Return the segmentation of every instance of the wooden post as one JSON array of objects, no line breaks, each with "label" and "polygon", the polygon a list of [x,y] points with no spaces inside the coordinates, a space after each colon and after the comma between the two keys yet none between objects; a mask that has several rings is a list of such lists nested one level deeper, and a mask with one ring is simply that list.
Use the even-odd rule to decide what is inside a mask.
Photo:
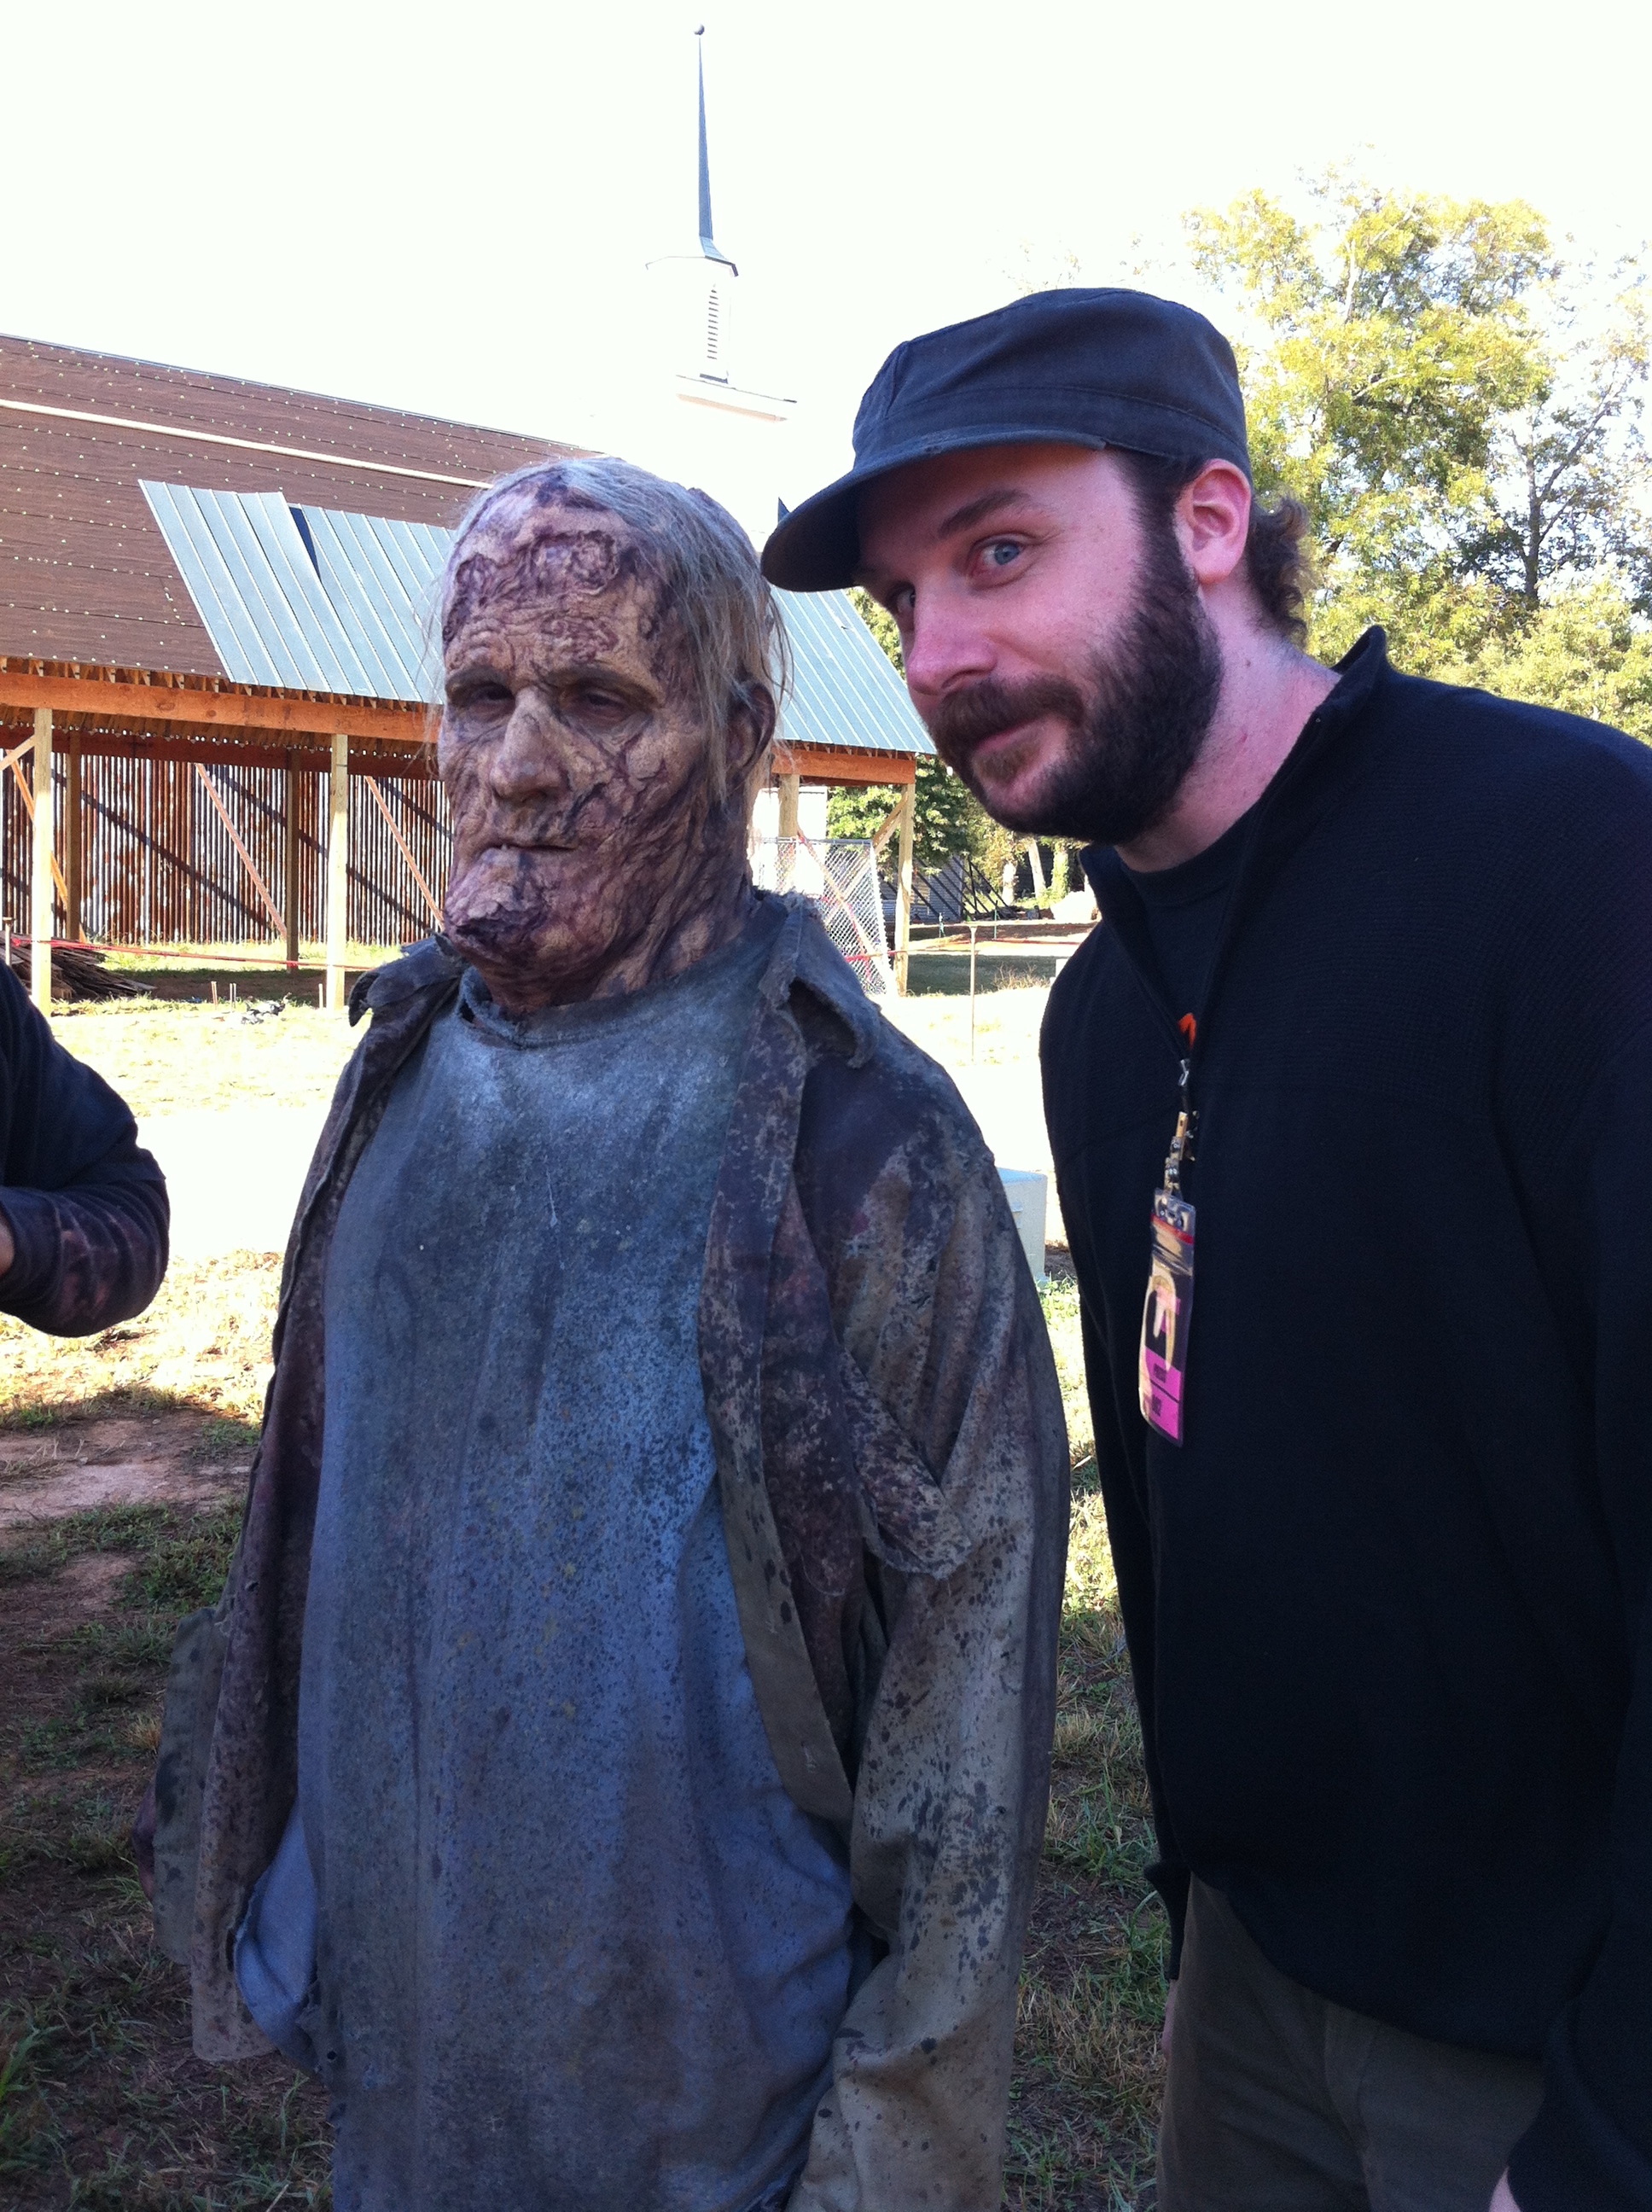
[{"label": "wooden post", "polygon": [[780,839],[795,838],[799,836],[799,800],[801,781],[800,773],[780,774],[777,779],[779,796],[777,835]]},{"label": "wooden post", "polygon": [[35,1007],[49,1018],[52,1006],[52,943],[54,914],[54,809],[52,783],[52,712],[48,707],[34,709],[33,872],[31,908],[31,996]]},{"label": "wooden post", "polygon": [[898,868],[896,894],[895,929],[895,963],[896,990],[902,996],[908,990],[911,916],[914,889],[914,857],[915,820],[915,781],[906,786],[902,797],[898,831]]},{"label": "wooden post", "polygon": [[348,880],[349,795],[349,739],[346,734],[335,734],[332,741],[328,848],[326,978],[327,1006],[333,1011],[342,1010],[345,1004],[345,961]]},{"label": "wooden post", "polygon": [[68,760],[66,793],[66,934],[72,939],[82,939],[83,840],[82,813],[82,740],[78,732],[70,738]]},{"label": "wooden post", "polygon": [[301,848],[298,817],[298,779],[293,752],[288,751],[285,780],[286,808],[284,885],[286,950],[286,964],[289,971],[296,971],[300,957]]}]

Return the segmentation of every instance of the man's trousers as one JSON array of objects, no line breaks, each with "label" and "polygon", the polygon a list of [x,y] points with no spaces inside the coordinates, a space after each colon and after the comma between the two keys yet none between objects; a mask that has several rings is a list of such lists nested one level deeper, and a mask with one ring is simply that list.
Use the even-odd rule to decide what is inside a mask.
[{"label": "man's trousers", "polygon": [[1159,2153],[1158,2212],[1484,2212],[1513,2147],[1535,2115],[1542,2088],[1538,2063],[1471,2051],[1407,2033],[1323,1999],[1278,1972],[1260,1953],[1222,1894],[1193,1880],[1177,1990]]}]

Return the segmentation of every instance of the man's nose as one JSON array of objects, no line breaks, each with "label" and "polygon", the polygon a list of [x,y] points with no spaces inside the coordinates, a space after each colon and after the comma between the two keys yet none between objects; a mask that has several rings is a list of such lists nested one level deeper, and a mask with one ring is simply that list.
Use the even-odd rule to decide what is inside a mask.
[{"label": "man's nose", "polygon": [[568,735],[547,702],[531,692],[519,694],[501,739],[489,752],[487,779],[495,797],[507,805],[567,797],[574,782],[574,764],[567,758]]},{"label": "man's nose", "polygon": [[950,691],[993,673],[997,659],[996,650],[969,601],[943,590],[918,597],[904,653],[905,669],[909,691],[920,716],[927,717]]}]

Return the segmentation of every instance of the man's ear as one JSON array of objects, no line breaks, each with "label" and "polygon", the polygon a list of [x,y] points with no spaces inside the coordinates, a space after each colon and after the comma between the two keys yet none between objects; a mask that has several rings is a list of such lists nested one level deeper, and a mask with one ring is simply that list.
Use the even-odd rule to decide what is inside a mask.
[{"label": "man's ear", "polygon": [[1196,582],[1206,588],[1224,582],[1239,568],[1244,558],[1253,496],[1251,488],[1242,471],[1230,461],[1219,459],[1208,463],[1178,495],[1175,508],[1175,526],[1186,562]]}]

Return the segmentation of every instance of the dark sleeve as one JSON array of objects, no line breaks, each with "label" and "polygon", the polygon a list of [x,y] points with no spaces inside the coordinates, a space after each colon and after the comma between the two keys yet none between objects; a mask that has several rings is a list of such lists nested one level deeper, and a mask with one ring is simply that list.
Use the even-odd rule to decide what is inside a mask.
[{"label": "dark sleeve", "polygon": [[3,1049],[8,1091],[1,1205],[16,1246],[13,1266],[0,1279],[0,1307],[41,1331],[69,1335],[89,1334],[140,1312],[154,1298],[167,1267],[169,1211],[164,1179],[153,1157],[138,1147],[133,1115],[112,1088],[62,1048],[11,972],[0,967],[0,1048]]},{"label": "dark sleeve", "polygon": [[1652,1609],[1647,1605],[1652,1547],[1652,1022],[1643,1022],[1595,1085],[1567,1141],[1557,1187],[1555,1235],[1581,1323],[1578,1346],[1592,1383],[1599,1509],[1613,1557],[1621,1609],[1618,1693],[1624,1711],[1612,1820],[1609,1913],[1604,1940],[1582,1990],[1554,2025],[1546,2057],[1546,2100],[1510,2160],[1510,2184],[1522,2212],[1652,2212]]}]

